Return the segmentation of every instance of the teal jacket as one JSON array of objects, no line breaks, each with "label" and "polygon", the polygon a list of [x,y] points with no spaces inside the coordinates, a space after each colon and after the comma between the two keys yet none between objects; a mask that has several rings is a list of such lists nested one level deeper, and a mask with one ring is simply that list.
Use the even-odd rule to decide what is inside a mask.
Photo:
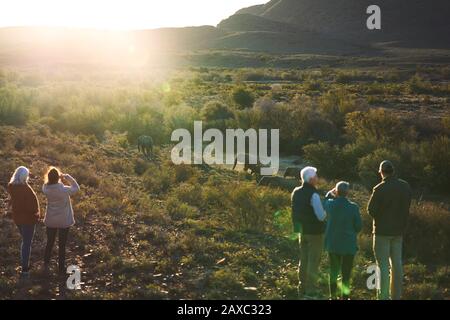
[{"label": "teal jacket", "polygon": [[343,197],[337,197],[339,198],[325,200],[324,205],[328,217],[325,235],[325,250],[331,253],[346,255],[355,255],[358,249],[357,240],[357,234],[361,231],[362,225],[359,209],[358,205]]}]

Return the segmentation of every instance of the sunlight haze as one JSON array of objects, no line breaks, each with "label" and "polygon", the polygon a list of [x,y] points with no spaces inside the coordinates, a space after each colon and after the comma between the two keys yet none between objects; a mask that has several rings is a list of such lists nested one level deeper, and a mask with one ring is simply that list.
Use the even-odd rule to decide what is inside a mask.
[{"label": "sunlight haze", "polygon": [[264,3],[265,0],[180,0],[167,0],[161,1],[145,0],[40,0],[3,0],[0,12],[0,27],[17,26],[56,26],[90,28],[111,29],[146,29],[164,27],[177,27],[207,25],[215,25],[243,7]]}]

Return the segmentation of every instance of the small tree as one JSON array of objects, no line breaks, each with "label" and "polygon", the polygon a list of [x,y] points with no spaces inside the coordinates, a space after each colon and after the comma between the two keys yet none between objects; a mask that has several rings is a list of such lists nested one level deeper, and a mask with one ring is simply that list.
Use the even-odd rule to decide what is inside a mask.
[{"label": "small tree", "polygon": [[378,171],[380,163],[385,160],[389,160],[393,162],[395,168],[401,161],[399,155],[389,150],[382,148],[380,148],[360,159],[358,163],[358,173],[362,183],[369,191],[377,184],[381,181]]},{"label": "small tree", "polygon": [[231,109],[225,105],[221,103],[216,101],[211,101],[213,102],[209,102],[202,108],[201,113],[201,115],[202,119],[207,121],[222,120],[233,118],[233,113]]},{"label": "small tree", "polygon": [[231,96],[232,100],[239,108],[243,109],[252,107],[255,100],[253,94],[249,91],[242,87],[236,87],[232,92]]}]

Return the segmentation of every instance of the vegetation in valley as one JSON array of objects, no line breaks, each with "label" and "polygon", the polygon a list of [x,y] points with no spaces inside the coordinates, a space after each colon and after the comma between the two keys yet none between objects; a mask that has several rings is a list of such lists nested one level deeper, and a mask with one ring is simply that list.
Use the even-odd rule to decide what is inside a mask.
[{"label": "vegetation in valley", "polygon": [[[2,70],[0,75],[0,195],[2,210],[5,211],[6,185],[15,167],[26,164],[32,171],[31,183],[44,205],[40,188],[43,173],[48,165],[57,165],[75,177],[81,183],[81,192],[73,201],[77,224],[71,231],[68,247],[68,260],[82,268],[82,291],[66,292],[57,279],[40,273],[45,229],[38,227],[32,254],[32,282],[30,286],[21,286],[17,278],[19,234],[10,220],[0,219],[0,244],[3,253],[0,259],[0,298],[112,298],[135,299],[223,298],[296,299],[298,244],[292,235],[289,192],[275,188],[258,186],[253,176],[220,167],[174,165],[170,162],[171,132],[178,128],[192,128],[194,120],[203,120],[206,127],[225,128],[280,128],[280,144],[283,155],[298,155],[307,163],[316,165],[323,179],[320,190],[324,192],[337,180],[346,179],[353,183],[352,196],[362,209],[364,229],[359,238],[360,248],[354,273],[354,298],[372,299],[376,294],[366,288],[366,268],[374,262],[371,246],[371,222],[365,210],[370,190],[378,181],[377,166],[381,160],[388,158],[398,167],[400,177],[410,181],[415,193],[409,228],[405,240],[405,299],[449,299],[450,223],[449,219],[450,155],[450,69],[439,64],[413,67],[380,67],[347,69],[326,67],[306,69],[250,68],[234,69],[196,67],[166,71],[162,77],[139,73],[64,71],[56,72]],[[152,136],[156,146],[154,156],[149,161],[137,152],[136,139],[143,134]],[[322,260],[320,284],[326,293],[327,260]]]}]

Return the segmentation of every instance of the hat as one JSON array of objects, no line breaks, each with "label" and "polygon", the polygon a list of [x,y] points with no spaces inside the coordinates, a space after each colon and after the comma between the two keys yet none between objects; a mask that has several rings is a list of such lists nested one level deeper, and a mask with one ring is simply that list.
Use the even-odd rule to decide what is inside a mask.
[{"label": "hat", "polygon": [[394,172],[394,167],[391,161],[387,160],[385,160],[381,162],[379,168],[379,172],[387,173],[389,174]]}]

